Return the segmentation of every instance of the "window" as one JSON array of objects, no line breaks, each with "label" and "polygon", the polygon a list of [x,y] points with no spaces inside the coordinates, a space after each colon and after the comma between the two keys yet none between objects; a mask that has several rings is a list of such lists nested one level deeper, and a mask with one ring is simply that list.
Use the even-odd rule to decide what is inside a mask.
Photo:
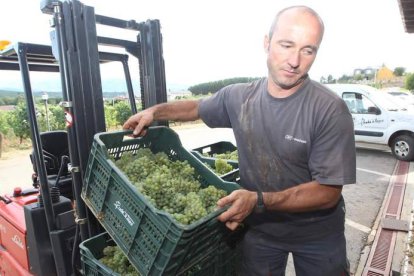
[{"label": "window", "polygon": [[378,110],[378,109],[374,103],[369,99],[363,95],[358,93],[345,92],[344,94],[343,92],[343,98],[349,109],[351,113],[356,114],[375,114],[376,110]]}]

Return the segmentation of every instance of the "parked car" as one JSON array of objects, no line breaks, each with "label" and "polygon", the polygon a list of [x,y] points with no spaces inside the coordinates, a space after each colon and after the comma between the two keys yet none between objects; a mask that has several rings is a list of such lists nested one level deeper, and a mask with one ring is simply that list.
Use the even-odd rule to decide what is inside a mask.
[{"label": "parked car", "polygon": [[412,93],[403,91],[395,90],[389,90],[385,92],[388,93],[386,94],[393,96],[391,97],[395,99],[400,103],[408,108],[414,108],[414,96]]},{"label": "parked car", "polygon": [[367,85],[351,84],[327,84],[327,86],[343,99],[347,105],[353,117],[356,142],[362,142],[375,145],[385,145],[391,148],[392,154],[399,160],[406,161],[410,161],[414,160],[414,111],[403,106],[397,101],[392,100],[392,97],[374,88]]}]

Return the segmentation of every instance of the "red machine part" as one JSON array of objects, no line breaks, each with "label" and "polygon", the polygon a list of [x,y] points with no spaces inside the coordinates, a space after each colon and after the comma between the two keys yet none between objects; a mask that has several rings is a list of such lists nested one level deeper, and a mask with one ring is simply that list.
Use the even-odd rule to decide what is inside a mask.
[{"label": "red machine part", "polygon": [[0,275],[11,276],[11,275],[16,276],[33,276],[25,269],[12,257],[10,253],[0,246]]},{"label": "red machine part", "polygon": [[29,272],[29,264],[26,243],[26,227],[24,215],[24,205],[36,202],[38,193],[26,195],[22,195],[22,191],[19,187],[14,190],[13,196],[5,196],[0,202],[0,271],[0,275],[31,275]]}]

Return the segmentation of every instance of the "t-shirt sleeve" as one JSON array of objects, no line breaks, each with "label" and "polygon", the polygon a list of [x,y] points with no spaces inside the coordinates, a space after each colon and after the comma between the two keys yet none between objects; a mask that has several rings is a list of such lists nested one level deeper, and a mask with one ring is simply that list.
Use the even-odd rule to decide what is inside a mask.
[{"label": "t-shirt sleeve", "polygon": [[343,112],[328,119],[325,126],[319,131],[318,136],[313,145],[309,162],[309,166],[312,174],[312,178],[322,184],[340,185],[347,184],[352,184],[356,182],[356,158],[353,120],[350,114],[346,112]]},{"label": "t-shirt sleeve", "polygon": [[211,96],[207,98],[200,100],[199,105],[199,115],[200,117],[206,125],[213,128],[217,127],[230,128],[231,124],[227,108],[228,108],[227,103],[227,96],[229,88],[225,87],[217,92]]}]

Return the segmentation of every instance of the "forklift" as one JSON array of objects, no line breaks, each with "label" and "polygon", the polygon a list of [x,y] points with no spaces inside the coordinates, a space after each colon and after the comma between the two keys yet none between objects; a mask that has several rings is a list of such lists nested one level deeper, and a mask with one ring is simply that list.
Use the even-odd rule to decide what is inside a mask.
[{"label": "forklift", "polygon": [[[140,99],[143,109],[167,101],[164,60],[163,59],[161,27],[159,20],[148,20],[140,22],[133,20],[124,20],[96,14],[93,7],[85,5],[77,0],[41,0],[40,11],[51,17],[51,45],[43,45],[21,42],[10,45],[0,52],[0,70],[9,70],[20,71],[27,107],[33,151],[30,157],[35,174],[33,189],[23,190],[17,187],[12,194],[0,195],[0,275],[81,275],[79,244],[93,236],[103,232],[103,229],[80,197],[87,163],[95,133],[106,132],[101,70],[102,64],[120,63],[132,113],[137,113],[136,98],[130,70],[130,59],[138,60],[139,78]],[[63,102],[59,103],[65,112],[66,130],[40,132],[36,116],[35,102],[31,82],[31,72],[55,73],[60,75]],[[120,29],[133,35],[134,39],[128,40],[117,37],[100,36],[97,29],[101,26],[112,29],[111,34],[116,35]],[[169,126],[167,122],[154,122],[155,125]]]}]

